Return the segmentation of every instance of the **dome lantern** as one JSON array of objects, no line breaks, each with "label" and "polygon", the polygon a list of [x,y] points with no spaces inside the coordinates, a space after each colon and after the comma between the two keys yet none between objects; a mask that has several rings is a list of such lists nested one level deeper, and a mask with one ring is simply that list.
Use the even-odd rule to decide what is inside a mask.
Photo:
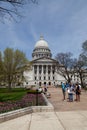
[{"label": "dome lantern", "polygon": [[38,48],[43,47],[48,48],[48,44],[44,39],[42,35],[40,36],[40,40],[36,42],[35,47],[36,48]]},{"label": "dome lantern", "polygon": [[41,34],[40,39],[40,40],[44,40],[44,38]]}]

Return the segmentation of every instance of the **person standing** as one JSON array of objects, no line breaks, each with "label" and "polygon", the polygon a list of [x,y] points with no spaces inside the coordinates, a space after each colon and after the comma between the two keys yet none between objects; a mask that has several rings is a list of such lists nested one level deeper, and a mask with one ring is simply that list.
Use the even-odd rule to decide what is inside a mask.
[{"label": "person standing", "polygon": [[80,101],[81,88],[77,82],[76,87],[76,101]]},{"label": "person standing", "polygon": [[68,88],[68,98],[69,100],[67,101],[72,102],[73,102],[73,95],[74,89],[72,84],[70,84],[70,86]]},{"label": "person standing", "polygon": [[62,81],[61,84],[63,96],[63,100],[65,100],[66,92],[66,87],[64,83]]}]

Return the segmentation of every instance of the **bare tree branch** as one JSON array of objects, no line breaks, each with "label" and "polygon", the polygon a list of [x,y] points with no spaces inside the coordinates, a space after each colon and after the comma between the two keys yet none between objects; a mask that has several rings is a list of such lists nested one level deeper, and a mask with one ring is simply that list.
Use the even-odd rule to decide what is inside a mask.
[{"label": "bare tree branch", "polygon": [[[22,15],[19,13],[19,11],[26,4],[26,2],[30,2],[34,4],[37,4],[37,0],[0,0],[0,17],[3,17],[4,18],[7,15],[13,19],[15,18],[15,16],[17,16],[17,17],[22,17]],[[16,15],[14,16],[14,15]]]},{"label": "bare tree branch", "polygon": [[1,2],[5,2],[8,3],[6,2],[10,3],[21,4],[22,4],[22,1],[24,0],[0,0],[0,2],[3,1]]},{"label": "bare tree branch", "polygon": [[55,58],[55,59],[60,62],[58,63],[62,65],[62,67],[59,66],[58,69],[58,73],[64,77],[68,82],[70,82],[72,78],[72,73],[71,72],[73,71],[71,71],[73,67],[73,62],[75,61],[71,58],[72,54],[69,52],[65,53],[58,53]]}]

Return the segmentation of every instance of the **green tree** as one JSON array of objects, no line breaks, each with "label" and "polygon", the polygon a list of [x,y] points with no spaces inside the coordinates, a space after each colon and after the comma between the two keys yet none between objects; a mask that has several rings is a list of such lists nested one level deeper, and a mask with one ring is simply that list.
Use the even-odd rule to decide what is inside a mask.
[{"label": "green tree", "polygon": [[3,62],[2,57],[2,53],[0,51],[0,83],[1,85],[1,81],[3,80]]},{"label": "green tree", "polygon": [[4,67],[3,65],[4,71],[4,75],[5,79],[8,84],[8,88],[10,91],[12,84],[12,83],[14,80],[17,74],[18,70],[18,68],[19,68],[26,64],[28,61],[25,55],[22,51],[18,50],[15,50],[15,51],[11,48],[6,48],[4,52],[3,63]]},{"label": "green tree", "polygon": [[1,73],[3,68],[2,57],[2,53],[0,51],[0,73]]}]

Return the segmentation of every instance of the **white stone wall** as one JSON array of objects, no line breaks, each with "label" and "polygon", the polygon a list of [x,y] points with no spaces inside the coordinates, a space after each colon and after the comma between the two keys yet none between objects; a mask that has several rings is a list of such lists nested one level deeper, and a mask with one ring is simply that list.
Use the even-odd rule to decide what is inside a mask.
[{"label": "white stone wall", "polygon": [[[35,83],[36,81],[36,86],[38,83],[39,85],[40,80],[39,82],[39,79],[35,81],[36,80],[34,78],[34,74],[33,70],[28,71],[30,70],[28,70],[24,72],[23,75],[25,78],[24,86],[33,85],[35,85]],[[49,80],[50,79],[43,80],[45,79],[41,79],[41,83],[44,84],[45,81],[47,85],[48,84],[49,84],[50,81],[52,86],[53,84],[54,86],[54,81],[56,86],[57,85],[61,84],[61,82],[66,82],[64,78],[60,75],[57,73],[56,72],[54,77],[56,78],[53,80],[50,74],[51,79]],[[46,78],[48,75],[49,74],[46,74]],[[43,76],[42,75],[42,77],[43,77]]]},{"label": "white stone wall", "polygon": [[24,86],[27,86],[34,85],[33,74],[33,70],[28,70],[24,71],[23,75],[25,79],[24,84]]}]

